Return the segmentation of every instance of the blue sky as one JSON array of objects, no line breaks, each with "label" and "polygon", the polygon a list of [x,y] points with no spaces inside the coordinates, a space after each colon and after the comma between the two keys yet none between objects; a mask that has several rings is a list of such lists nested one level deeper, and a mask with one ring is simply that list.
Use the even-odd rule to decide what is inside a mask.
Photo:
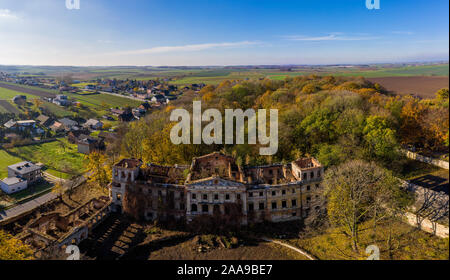
[{"label": "blue sky", "polygon": [[299,0],[293,1],[237,0],[80,0],[80,10],[67,10],[65,0],[0,0],[0,64],[53,65],[220,65],[374,63],[449,60],[449,0],[380,0],[381,10],[367,10],[365,0]]}]

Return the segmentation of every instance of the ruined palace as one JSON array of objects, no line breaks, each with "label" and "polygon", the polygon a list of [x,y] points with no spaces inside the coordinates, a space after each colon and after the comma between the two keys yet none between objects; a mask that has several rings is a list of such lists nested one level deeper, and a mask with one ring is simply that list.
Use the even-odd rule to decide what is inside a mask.
[{"label": "ruined palace", "polygon": [[314,211],[320,211],[320,196],[323,168],[319,162],[312,158],[305,158],[286,164],[275,164],[264,166],[239,166],[233,157],[218,153],[214,153],[205,156],[194,158],[190,166],[163,166],[152,164],[143,164],[142,160],[130,159],[124,159],[113,167],[113,179],[109,189],[112,202],[112,210],[134,215],[147,220],[183,219],[188,223],[192,222],[196,217],[217,215],[225,217],[234,213],[238,213],[241,224],[266,221],[277,222],[296,220],[304,218]]}]

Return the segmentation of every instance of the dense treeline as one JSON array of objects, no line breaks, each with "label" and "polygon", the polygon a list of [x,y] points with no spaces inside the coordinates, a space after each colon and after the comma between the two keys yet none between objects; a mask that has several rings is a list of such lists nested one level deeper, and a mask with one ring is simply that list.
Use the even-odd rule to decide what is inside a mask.
[{"label": "dense treeline", "polygon": [[[315,156],[327,167],[352,159],[361,159],[377,162],[392,169],[399,165],[392,164],[403,159],[398,153],[400,145],[413,145],[433,151],[440,151],[448,149],[449,140],[448,97],[448,89],[439,90],[434,100],[421,100],[408,96],[401,97],[389,94],[380,85],[372,83],[362,78],[322,77],[312,75],[289,78],[283,81],[276,81],[267,79],[252,81],[225,81],[216,86],[208,85],[197,94],[190,92],[162,111],[155,112],[141,120],[121,129],[121,142],[116,145],[111,153],[119,153],[123,156],[141,158],[145,161],[164,164],[189,163],[192,157],[218,150],[234,155],[241,162],[247,164],[259,164],[275,162],[287,162],[299,157],[307,155]],[[222,113],[229,108],[279,109],[279,149],[277,155],[270,157],[258,156],[259,145],[173,145],[170,141],[170,131],[174,123],[168,122],[171,110],[181,107],[191,111],[193,100],[201,100],[203,109],[212,108],[219,109]]]}]

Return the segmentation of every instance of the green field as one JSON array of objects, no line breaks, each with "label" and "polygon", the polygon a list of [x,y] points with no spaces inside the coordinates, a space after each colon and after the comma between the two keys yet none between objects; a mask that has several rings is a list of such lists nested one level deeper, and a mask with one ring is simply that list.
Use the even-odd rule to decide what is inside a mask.
[{"label": "green field", "polygon": [[[77,146],[68,143],[66,139],[60,139],[57,141],[36,145],[12,148],[13,149],[8,150],[12,156],[4,157],[9,161],[4,164],[2,159],[0,166],[0,169],[3,169],[12,163],[16,163],[22,160],[27,160],[35,163],[42,162],[47,168],[46,172],[58,177],[66,179],[71,177],[72,170],[78,173],[83,173],[86,161],[85,156],[77,152]],[[60,145],[61,141],[64,145],[65,149]]]},{"label": "green field", "polygon": [[0,87],[0,99],[6,100],[10,100],[14,97],[18,95],[23,95],[27,96],[28,99],[34,99],[38,97],[32,95],[20,92],[7,89]]},{"label": "green field", "polygon": [[81,83],[73,84],[71,85],[72,87],[83,88],[88,85],[97,85],[97,83],[83,82]]},{"label": "green field", "polygon": [[[181,85],[197,83],[213,84],[217,84],[225,80],[240,80],[247,79],[268,78],[276,80],[282,80],[289,76],[290,77],[315,74],[323,76],[327,75],[342,76],[362,76],[367,78],[390,77],[415,76],[449,76],[449,67],[447,63],[442,65],[429,65],[417,66],[395,67],[386,67],[378,66],[368,70],[364,68],[355,67],[339,68],[326,67],[310,69],[294,69],[290,72],[286,72],[266,69],[234,71],[227,70],[203,71],[179,72],[178,76],[183,76],[171,82],[172,84]],[[172,76],[177,76],[173,71]]]},{"label": "green field", "polygon": [[58,105],[47,102],[45,102],[40,106],[46,109],[56,116],[57,118],[61,118],[68,117],[72,116],[72,112],[69,111],[63,107],[58,106]]},{"label": "green field", "polygon": [[[10,102],[12,106],[17,107],[16,105],[11,102],[12,98],[18,95],[23,95],[27,96],[28,100],[30,101],[37,98],[36,97],[36,96],[15,91],[3,88],[0,87],[0,100],[7,101],[9,104]],[[0,104],[0,113],[10,113],[10,111],[5,107]]]}]

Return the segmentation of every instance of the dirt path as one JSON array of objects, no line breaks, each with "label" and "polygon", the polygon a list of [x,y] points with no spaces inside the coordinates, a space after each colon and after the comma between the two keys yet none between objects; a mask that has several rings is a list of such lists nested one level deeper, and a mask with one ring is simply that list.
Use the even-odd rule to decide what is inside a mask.
[{"label": "dirt path", "polygon": [[284,247],[288,248],[297,252],[303,255],[309,259],[312,260],[316,260],[316,259],[304,251],[300,249],[290,245],[284,243],[279,241],[274,240],[267,238],[263,238],[264,241],[274,243]]}]

